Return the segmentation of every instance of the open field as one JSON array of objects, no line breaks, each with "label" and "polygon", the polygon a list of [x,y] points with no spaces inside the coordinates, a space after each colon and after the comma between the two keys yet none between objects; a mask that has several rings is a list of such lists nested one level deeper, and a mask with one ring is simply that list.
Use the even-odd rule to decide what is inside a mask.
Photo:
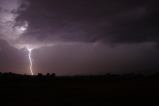
[{"label": "open field", "polygon": [[[116,75],[96,76],[87,76],[66,77],[44,76],[26,76],[6,74],[7,75],[1,75],[0,78],[0,90],[1,104],[13,106],[47,106],[54,105],[58,106],[62,105],[71,106],[97,106],[116,105],[120,105],[128,103],[134,104],[138,102],[143,103],[141,102],[146,103],[148,99],[159,95],[159,84],[158,86],[159,80],[158,75],[151,76],[147,77],[139,75],[138,76],[134,75],[127,77],[129,75],[121,76]],[[142,99],[146,99],[144,100],[142,102]]]}]

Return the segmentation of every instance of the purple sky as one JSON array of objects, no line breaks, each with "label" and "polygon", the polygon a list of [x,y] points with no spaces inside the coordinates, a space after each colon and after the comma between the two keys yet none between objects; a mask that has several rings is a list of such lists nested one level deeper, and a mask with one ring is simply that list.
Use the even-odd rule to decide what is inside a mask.
[{"label": "purple sky", "polygon": [[158,71],[159,67],[159,60],[158,56],[159,50],[158,46],[159,40],[158,34],[159,24],[158,20],[159,16],[158,2],[157,0],[135,0],[131,1],[125,0],[104,0],[100,1],[94,0],[1,0],[0,3],[0,72],[10,72],[30,74],[29,67],[28,52],[25,48],[33,48],[32,55],[34,73],[57,73],[57,75],[93,74],[118,73],[141,72],[150,73]]}]

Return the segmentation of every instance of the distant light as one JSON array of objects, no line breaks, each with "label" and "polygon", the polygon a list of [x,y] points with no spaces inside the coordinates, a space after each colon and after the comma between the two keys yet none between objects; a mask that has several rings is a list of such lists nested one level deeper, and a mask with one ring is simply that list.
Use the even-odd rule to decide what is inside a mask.
[{"label": "distant light", "polygon": [[21,31],[26,31],[28,29],[26,27],[22,26],[18,29]]},{"label": "distant light", "polygon": [[20,34],[20,35],[26,32],[24,31],[27,31],[28,27],[28,22],[25,21],[22,25],[16,26],[15,25],[15,30],[18,35]]}]

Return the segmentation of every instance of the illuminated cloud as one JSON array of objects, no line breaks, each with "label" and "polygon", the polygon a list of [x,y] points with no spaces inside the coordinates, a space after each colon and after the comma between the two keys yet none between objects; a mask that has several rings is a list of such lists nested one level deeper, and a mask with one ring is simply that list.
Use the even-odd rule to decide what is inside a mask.
[{"label": "illuminated cloud", "polygon": [[26,32],[29,26],[29,23],[28,22],[24,20],[25,21],[18,21],[17,18],[19,17],[20,13],[20,12],[25,10],[25,9],[21,7],[26,3],[24,0],[1,0],[0,3],[0,36],[1,34],[0,38],[6,40],[8,43],[15,42],[15,40],[16,40]]}]

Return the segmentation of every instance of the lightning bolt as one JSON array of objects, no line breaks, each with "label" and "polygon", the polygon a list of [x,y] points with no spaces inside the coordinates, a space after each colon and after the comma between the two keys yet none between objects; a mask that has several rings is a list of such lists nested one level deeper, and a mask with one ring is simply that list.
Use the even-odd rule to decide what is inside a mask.
[{"label": "lightning bolt", "polygon": [[34,49],[29,49],[28,47],[27,51],[28,49],[28,54],[30,65],[30,71],[31,75],[34,75],[32,67],[33,65],[32,58],[31,53],[32,55],[32,50]]}]

